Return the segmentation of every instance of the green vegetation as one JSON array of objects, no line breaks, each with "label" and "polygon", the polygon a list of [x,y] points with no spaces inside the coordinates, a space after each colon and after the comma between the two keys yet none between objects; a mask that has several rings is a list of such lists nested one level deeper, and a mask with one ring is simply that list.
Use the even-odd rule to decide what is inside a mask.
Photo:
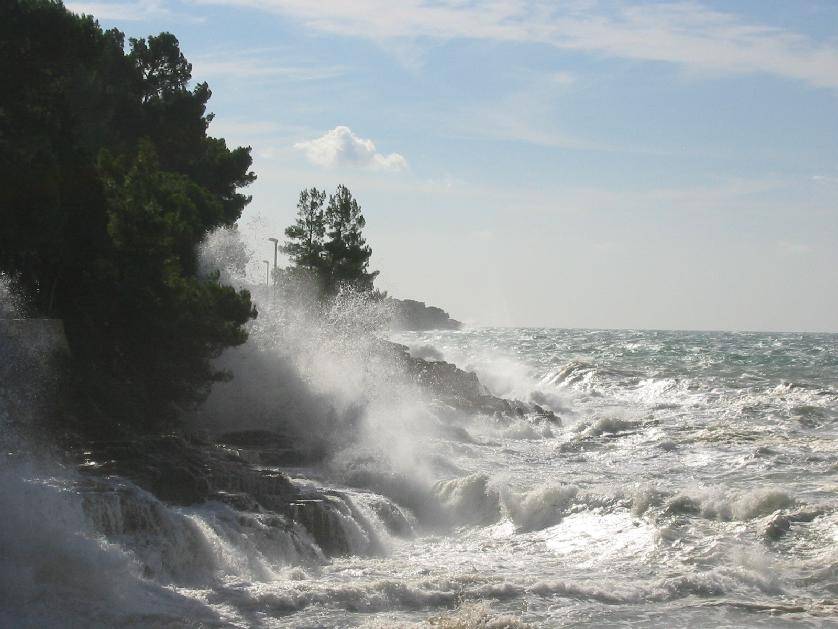
[{"label": "green vegetation", "polygon": [[[206,135],[212,115],[205,110],[211,93],[205,82],[190,88],[191,68],[171,33],[127,42],[121,31],[103,31],[92,17],[73,16],[58,1],[25,0],[0,3],[0,72],[5,86],[0,92],[0,271],[10,277],[34,316],[62,317],[88,409],[115,422],[155,423],[173,418],[180,407],[199,401],[212,382],[225,376],[214,370],[210,361],[226,347],[242,343],[247,338],[242,326],[256,314],[248,293],[219,284],[218,276],[201,277],[194,249],[210,229],[233,225],[250,199],[238,191],[252,182],[250,148],[229,149],[223,140]],[[338,276],[350,262],[347,251],[335,249],[335,268]],[[339,232],[339,242],[355,242],[348,235],[358,222],[350,216]]]},{"label": "green vegetation", "polygon": [[326,192],[313,188],[300,192],[296,222],[285,230],[287,240],[283,246],[283,251],[288,254],[293,266],[289,271],[293,274],[311,277],[326,296],[334,295],[342,286],[361,291],[371,291],[378,271],[368,271],[372,251],[361,232],[366,224],[361,208],[347,187],[340,184],[326,205]]}]

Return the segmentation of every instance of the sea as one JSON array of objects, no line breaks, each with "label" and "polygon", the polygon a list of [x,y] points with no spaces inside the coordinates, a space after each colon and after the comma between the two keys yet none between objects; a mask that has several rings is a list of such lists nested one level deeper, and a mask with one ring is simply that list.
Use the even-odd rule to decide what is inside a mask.
[{"label": "sea", "polygon": [[136,489],[137,502],[153,526],[96,528],[107,512],[120,519],[108,500],[93,501],[76,474],[62,465],[5,458],[0,473],[0,622],[3,626],[318,627],[838,627],[838,334],[522,328],[470,328],[465,330],[390,333],[415,356],[473,371],[492,395],[525,401],[553,411],[557,419],[457,413],[442,402],[389,382],[364,364],[346,367],[316,353],[294,363],[301,379],[338,410],[351,407],[364,424],[358,438],[324,464],[280,468],[296,485],[334,493],[348,504],[346,528],[350,552],[328,557],[309,539],[220,503],[176,508]]}]

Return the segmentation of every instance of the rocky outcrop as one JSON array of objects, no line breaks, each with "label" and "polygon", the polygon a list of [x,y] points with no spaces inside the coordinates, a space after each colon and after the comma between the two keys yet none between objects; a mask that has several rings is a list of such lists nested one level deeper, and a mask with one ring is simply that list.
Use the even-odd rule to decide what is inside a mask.
[{"label": "rocky outcrop", "polygon": [[411,356],[408,348],[400,344],[382,341],[381,351],[392,352],[404,373],[427,390],[430,396],[462,412],[540,419],[559,424],[561,420],[552,411],[537,404],[501,398],[493,395],[479,380],[475,373],[462,370],[453,364],[438,360],[431,361]]},{"label": "rocky outcrop", "polygon": [[394,330],[401,330],[420,331],[438,329],[456,330],[462,328],[462,323],[450,317],[448,313],[436,306],[427,306],[424,302],[408,299],[403,300],[390,299],[395,311],[391,325]]},{"label": "rocky outcrop", "polygon": [[762,520],[761,525],[763,537],[769,541],[774,541],[779,539],[788,533],[792,529],[792,525],[798,523],[806,523],[810,522],[823,513],[818,510],[801,510],[796,512],[785,513],[779,510],[773,513]]},{"label": "rocky outcrop", "polygon": [[248,461],[248,456],[237,448],[221,443],[210,443],[198,439],[172,435],[158,435],[123,441],[94,442],[86,448],[81,466],[83,471],[124,477],[157,496],[161,501],[178,505],[192,505],[214,499],[222,501],[236,500],[238,494],[247,494],[262,508],[287,511],[287,503],[296,498],[297,492],[283,474],[255,466]]},{"label": "rocky outcrop", "polygon": [[236,448],[242,455],[247,457],[250,463],[268,466],[283,466],[311,464],[320,461],[326,454],[324,450],[311,447],[303,447],[291,437],[268,430],[243,430],[223,433],[216,438],[217,443]]},{"label": "rocky outcrop", "polygon": [[[285,474],[273,468],[261,466],[258,462],[272,456],[277,448],[289,445],[285,436],[265,431],[249,431],[227,434],[227,443],[221,438],[214,442],[174,435],[145,437],[127,441],[96,442],[88,444],[79,463],[79,469],[88,475],[127,479],[167,504],[186,506],[215,501],[227,504],[243,514],[252,512],[274,517],[278,527],[290,521],[303,527],[326,555],[342,555],[361,552],[376,552],[380,545],[371,527],[353,509],[351,502],[337,492],[323,492],[312,487],[300,488],[294,485]],[[364,540],[359,549],[358,539]]]},{"label": "rocky outcrop", "polygon": [[[104,493],[122,492],[112,503],[119,506],[118,528],[156,522],[150,500],[176,507],[220,503],[233,509],[244,522],[256,518],[264,527],[296,531],[314,542],[325,556],[380,552],[381,545],[374,528],[348,496],[340,492],[292,482],[278,467],[311,464],[323,459],[325,452],[301,450],[296,440],[277,432],[259,429],[234,431],[213,435],[158,434],[106,440],[80,440],[70,449],[77,454],[74,460],[91,481],[91,505],[97,505],[102,527],[110,526],[109,511],[101,508]],[[426,360],[411,356],[406,346],[379,340],[376,351],[392,363],[406,380],[419,384],[442,413],[482,414],[510,418],[526,417],[534,421],[560,422],[552,412],[535,404],[499,398],[483,386],[476,375],[441,360]],[[383,499],[381,503],[366,506],[392,535],[406,535],[412,526],[395,504]],[[143,490],[152,496],[147,498],[131,493]],[[145,514],[142,518],[134,517],[137,508]]]}]

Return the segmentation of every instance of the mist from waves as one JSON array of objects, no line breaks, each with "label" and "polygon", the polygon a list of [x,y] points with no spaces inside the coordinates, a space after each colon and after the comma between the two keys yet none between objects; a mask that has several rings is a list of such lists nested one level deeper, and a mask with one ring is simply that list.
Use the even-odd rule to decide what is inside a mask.
[{"label": "mist from waves", "polygon": [[[17,413],[45,391],[35,380],[52,376],[44,363],[21,369],[20,359],[28,357],[27,340],[3,337],[3,418],[2,505],[12,516],[4,521],[2,531],[2,620],[14,626],[63,626],[67,620],[89,626],[123,624],[176,624],[186,617],[207,624],[252,624],[251,604],[243,604],[238,588],[243,582],[259,589],[268,584],[296,584],[335,565],[302,526],[281,516],[218,503],[181,507],[166,504],[126,479],[83,474],[44,441],[36,408]],[[261,316],[252,326],[248,343],[223,355],[217,363],[232,373],[232,381],[218,385],[201,410],[189,419],[193,429],[211,434],[252,429],[276,431],[290,438],[300,450],[317,453],[317,466],[286,470],[302,492],[311,487],[334,504],[345,552],[365,560],[387,556],[393,545],[429,532],[441,534],[473,519],[472,506],[486,510],[488,520],[497,520],[498,492],[481,476],[458,481],[459,470],[443,455],[425,456],[426,445],[452,433],[451,414],[443,421],[428,404],[427,398],[380,346],[391,315],[383,302],[345,291],[324,309],[304,281],[269,291],[248,281],[243,264],[247,262],[234,231],[221,231],[210,238],[201,256],[207,271],[222,270],[224,281],[252,290]],[[280,618],[292,611],[358,598],[339,589],[292,596],[272,612]],[[4,315],[16,315],[14,300],[4,284]],[[10,374],[15,370],[31,381],[13,383]],[[458,426],[457,439],[470,440],[465,429]],[[371,606],[389,609],[388,596]],[[367,596],[381,599],[377,585]]]},{"label": "mist from waves", "polygon": [[[143,577],[141,563],[117,542],[108,540],[93,524],[84,506],[81,475],[61,462],[61,453],[44,436],[47,432],[46,418],[50,405],[56,403],[56,365],[51,350],[52,341],[47,334],[37,335],[41,326],[34,321],[28,337],[7,332],[5,324],[0,332],[0,511],[4,515],[0,520],[0,625],[8,627],[59,627],[71,625],[106,626],[132,620],[149,622],[188,617],[207,618],[203,605],[178,595]],[[7,320],[21,317],[25,310],[10,289],[7,279],[0,276],[0,317]]]},{"label": "mist from waves", "polygon": [[835,336],[621,331],[486,329],[394,335],[416,355],[476,371],[492,392],[548,406],[562,416],[561,426],[526,417],[468,416],[417,388],[379,348],[390,315],[381,303],[344,293],[331,308],[320,308],[305,285],[286,286],[280,295],[250,281],[235,233],[219,232],[209,240],[202,259],[208,268],[221,268],[228,280],[253,291],[260,313],[247,344],[224,354],[219,361],[235,378],[217,386],[192,426],[211,433],[265,428],[290,436],[301,449],[317,454],[311,462],[283,468],[296,486],[326,492],[339,508],[349,549],[330,558],[299,525],[270,515],[215,502],[187,507],[169,506],[126,480],[82,475],[33,446],[33,436],[4,429],[2,497],[3,512],[14,514],[1,525],[2,625],[61,626],[69,619],[88,626],[202,624],[208,626],[442,626],[455,627],[591,625],[685,626],[824,625],[835,615],[838,592],[838,505],[835,498],[838,340]]}]

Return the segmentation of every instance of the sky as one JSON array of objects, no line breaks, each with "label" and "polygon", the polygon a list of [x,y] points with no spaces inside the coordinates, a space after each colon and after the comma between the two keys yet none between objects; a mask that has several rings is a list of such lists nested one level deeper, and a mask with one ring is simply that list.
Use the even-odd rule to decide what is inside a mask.
[{"label": "sky", "polygon": [[348,186],[363,207],[378,287],[397,297],[420,299],[444,308],[457,318],[476,325],[719,330],[838,331],[838,2],[831,0],[622,1],[618,0],[179,0],[79,2],[64,3],[73,11],[88,13],[134,37],[173,31],[193,66],[193,79],[211,84],[212,134],[252,149],[258,181],[249,189],[254,198],[241,220],[242,232],[259,234],[253,245],[257,259],[273,257],[269,236],[279,236],[293,220],[300,189]]}]

